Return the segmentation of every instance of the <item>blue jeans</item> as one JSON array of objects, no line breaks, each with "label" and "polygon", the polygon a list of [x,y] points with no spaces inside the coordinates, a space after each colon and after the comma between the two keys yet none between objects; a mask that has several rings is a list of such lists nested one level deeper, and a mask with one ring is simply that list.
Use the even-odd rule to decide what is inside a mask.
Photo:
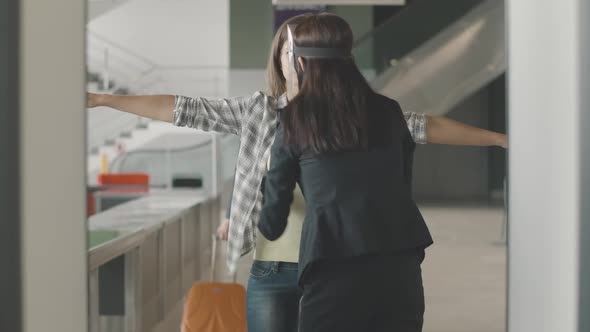
[{"label": "blue jeans", "polygon": [[302,293],[297,282],[297,263],[254,261],[251,270],[247,290],[247,310],[248,332],[296,332],[297,330],[299,311],[299,303]]}]

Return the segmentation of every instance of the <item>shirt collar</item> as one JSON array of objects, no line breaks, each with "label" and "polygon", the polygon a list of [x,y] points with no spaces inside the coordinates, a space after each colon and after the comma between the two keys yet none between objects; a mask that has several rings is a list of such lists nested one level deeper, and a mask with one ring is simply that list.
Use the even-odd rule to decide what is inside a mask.
[{"label": "shirt collar", "polygon": [[286,107],[288,103],[287,97],[286,93],[285,93],[278,97],[277,102],[277,109],[282,109]]}]

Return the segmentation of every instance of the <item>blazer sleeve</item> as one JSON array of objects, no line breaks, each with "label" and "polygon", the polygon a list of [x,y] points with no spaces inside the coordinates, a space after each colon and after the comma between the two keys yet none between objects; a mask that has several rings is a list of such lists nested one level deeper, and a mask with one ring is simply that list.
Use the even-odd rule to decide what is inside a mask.
[{"label": "blazer sleeve", "polygon": [[279,238],[283,233],[286,227],[292,201],[293,201],[293,192],[300,175],[299,157],[295,151],[287,146],[283,142],[283,134],[281,128],[279,127],[275,136],[275,140],[271,148],[271,153],[270,166],[266,176],[266,182],[264,186],[264,200],[259,219],[258,228],[263,235],[269,240],[273,241]]}]

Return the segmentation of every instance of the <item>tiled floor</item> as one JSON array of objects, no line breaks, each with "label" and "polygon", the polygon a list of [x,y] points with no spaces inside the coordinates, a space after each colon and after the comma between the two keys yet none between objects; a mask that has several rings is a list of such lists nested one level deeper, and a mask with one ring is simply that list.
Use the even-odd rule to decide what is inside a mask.
[{"label": "tiled floor", "polygon": [[506,246],[500,241],[503,218],[502,209],[479,207],[424,207],[422,210],[435,241],[434,245],[428,250],[423,267],[424,283],[426,295],[426,310],[424,332],[498,332],[505,331],[506,266]]},{"label": "tiled floor", "polygon": [[[424,283],[426,295],[426,308],[424,332],[505,332],[506,246],[500,241],[503,218],[502,208],[480,207],[435,206],[431,205],[421,207],[435,241],[434,245],[428,249],[423,268]],[[241,262],[237,278],[239,282],[246,285],[252,257],[244,257]],[[223,260],[224,249],[220,248],[219,262],[218,266],[225,267]],[[223,270],[219,268],[218,279],[227,279]]]}]

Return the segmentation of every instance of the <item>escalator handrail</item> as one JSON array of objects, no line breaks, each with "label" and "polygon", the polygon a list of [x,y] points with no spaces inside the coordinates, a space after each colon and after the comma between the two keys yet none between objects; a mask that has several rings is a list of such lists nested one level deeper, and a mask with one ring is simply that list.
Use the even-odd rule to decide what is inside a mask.
[{"label": "escalator handrail", "polygon": [[[142,154],[155,154],[174,153],[183,152],[200,149],[201,148],[212,144],[212,138],[203,142],[183,147],[177,148],[146,149],[139,149],[127,152],[123,154],[117,156],[111,163],[111,168],[119,163],[120,168],[124,167],[125,160],[129,157],[133,155]],[[227,139],[233,135],[227,134],[221,134],[221,139]]]}]

